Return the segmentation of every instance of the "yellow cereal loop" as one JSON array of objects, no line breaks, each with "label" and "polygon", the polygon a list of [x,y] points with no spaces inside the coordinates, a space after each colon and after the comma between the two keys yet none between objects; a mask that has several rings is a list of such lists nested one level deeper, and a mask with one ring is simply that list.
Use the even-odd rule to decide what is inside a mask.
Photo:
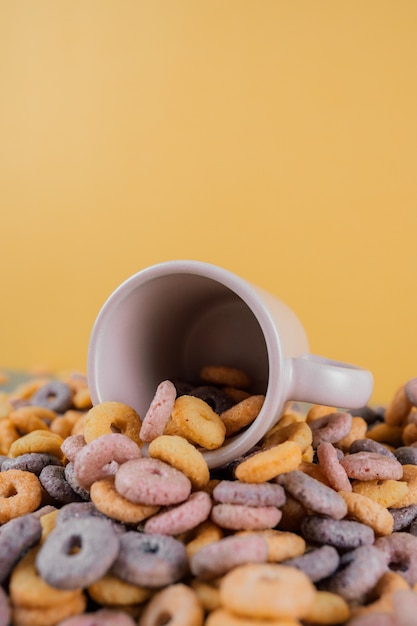
[{"label": "yellow cereal loop", "polygon": [[208,404],[199,398],[187,395],[183,395],[176,399],[172,413],[172,420],[179,428],[185,438],[191,442],[197,444],[206,449],[211,450],[218,448],[223,444],[226,432],[226,428],[220,417],[211,408]]},{"label": "yellow cereal loop", "polygon": [[12,622],[13,626],[55,626],[65,619],[77,615],[81,614],[85,611],[87,604],[87,600],[85,595],[81,593],[61,603],[52,606],[39,608],[37,607],[27,607],[23,605],[14,605],[12,611]]},{"label": "yellow cereal loop", "polygon": [[337,594],[325,591],[317,591],[315,596],[313,605],[310,611],[305,618],[307,622],[310,622],[316,625],[323,625],[334,626],[345,623],[350,618],[350,609],[348,604],[342,597]]},{"label": "yellow cereal loop", "polygon": [[335,444],[337,448],[342,450],[347,453],[349,451],[350,447],[354,441],[365,438],[367,436],[368,424],[362,417],[358,416],[353,416],[351,428],[349,433]]},{"label": "yellow cereal loop", "polygon": [[408,446],[412,444],[417,441],[417,424],[413,423],[408,423],[410,424],[405,425],[402,432],[402,440],[405,446]]},{"label": "yellow cereal loop", "polygon": [[302,455],[300,447],[292,441],[288,441],[257,453],[240,463],[235,470],[235,475],[238,480],[251,483],[259,483],[266,482],[281,474],[297,469],[302,461]]},{"label": "yellow cereal loop", "polygon": [[220,602],[219,581],[210,581],[210,583],[197,579],[193,579],[190,584],[196,593],[199,600],[203,608],[206,612],[210,612],[214,611],[220,607]]},{"label": "yellow cereal loop", "polygon": [[106,575],[90,585],[87,590],[90,597],[96,602],[107,606],[112,605],[119,606],[140,604],[147,600],[151,595],[151,590],[140,586],[128,583],[115,576],[108,572]]},{"label": "yellow cereal loop", "polygon": [[401,508],[406,507],[413,504],[417,504],[417,465],[405,464],[403,467],[403,476],[401,480],[406,483],[408,488],[408,492],[402,497],[393,504],[391,508]]},{"label": "yellow cereal loop", "polygon": [[92,407],[92,403],[90,394],[89,390],[86,386],[85,388],[81,388],[76,391],[73,397],[73,404],[77,409],[84,410],[90,409]]},{"label": "yellow cereal loop", "polygon": [[96,405],[88,411],[84,417],[83,432],[86,442],[88,443],[102,435],[117,432],[121,433],[127,436],[140,446],[144,445],[139,438],[141,423],[140,417],[132,407],[120,402],[115,402],[105,401]]},{"label": "yellow cereal loop", "polygon": [[384,423],[380,423],[376,425],[371,427],[367,432],[367,437],[371,439],[380,443],[387,444],[397,447],[403,445],[402,438],[402,427],[398,426],[392,426],[388,424]]},{"label": "yellow cereal loop", "polygon": [[48,430],[48,426],[36,413],[32,412],[28,412],[14,411],[8,416],[20,434],[26,434],[35,430]]},{"label": "yellow cereal loop", "polygon": [[40,419],[44,422],[48,424],[59,415],[54,411],[45,407],[39,406],[31,406],[24,406],[14,410],[12,415],[18,415],[22,417],[26,417],[35,416]]},{"label": "yellow cereal loop", "polygon": [[148,451],[150,457],[158,459],[167,463],[185,474],[190,480],[194,489],[200,489],[204,487],[208,484],[210,478],[210,474],[208,466],[201,452],[185,438],[177,436],[163,435],[157,437],[149,444]]},{"label": "yellow cereal loop", "polygon": [[299,446],[302,452],[306,451],[308,447],[312,445],[312,432],[310,427],[303,421],[296,421],[298,422],[291,423],[285,426],[280,425],[280,422],[266,435],[263,441],[263,445],[267,447],[280,444],[286,441],[293,441]]},{"label": "yellow cereal loop", "polygon": [[407,483],[403,481],[389,479],[385,480],[378,480],[364,481],[354,480],[352,483],[352,488],[355,493],[358,493],[368,497],[375,501],[382,506],[388,508],[392,507],[397,501],[406,496],[409,490]]},{"label": "yellow cereal loop", "polygon": [[345,500],[348,508],[348,515],[358,521],[368,525],[373,529],[376,535],[387,535],[392,533],[394,521],[392,515],[387,509],[368,497],[359,493],[338,491],[339,495]]},{"label": "yellow cereal loop", "polygon": [[42,532],[41,543],[43,543],[48,535],[54,530],[56,524],[56,520],[59,510],[57,509],[39,517],[42,528]]},{"label": "yellow cereal loop", "polygon": [[306,417],[307,424],[308,423],[337,411],[337,407],[331,407],[324,405],[314,404],[308,411]]},{"label": "yellow cereal loop", "polygon": [[9,417],[5,417],[0,420],[0,454],[8,455],[12,443],[19,439],[19,434],[15,426],[12,421]]},{"label": "yellow cereal loop", "polygon": [[61,447],[64,439],[58,435],[47,430],[34,430],[12,443],[9,450],[9,456],[13,458],[23,454],[36,452],[37,453],[45,453],[50,454],[59,458],[63,458]]},{"label": "yellow cereal loop", "polygon": [[214,523],[209,520],[203,523],[194,531],[194,537],[185,544],[187,554],[189,559],[198,551],[206,545],[219,541],[223,536],[223,530]]}]

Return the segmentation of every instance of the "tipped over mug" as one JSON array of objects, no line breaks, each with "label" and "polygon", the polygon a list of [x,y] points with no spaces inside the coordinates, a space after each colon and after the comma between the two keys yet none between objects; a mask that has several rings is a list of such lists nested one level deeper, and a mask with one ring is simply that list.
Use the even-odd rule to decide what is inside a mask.
[{"label": "tipped over mug", "polygon": [[126,280],[113,292],[101,308],[92,330],[88,352],[88,382],[93,404],[108,401],[122,402],[134,408],[143,419],[159,383],[166,379],[196,381],[202,368],[207,365],[221,365],[239,368],[248,374],[252,382],[251,392],[265,395],[264,403],[257,417],[249,427],[225,441],[221,449],[202,451],[210,468],[221,466],[243,455],[254,447],[274,424],[278,422],[288,401],[297,401],[338,407],[348,410],[365,406],[372,395],[373,379],[371,372],[356,366],[310,354],[305,330],[295,313],[282,301],[227,270],[213,264],[190,260],[174,260],[160,263],[143,269]]}]

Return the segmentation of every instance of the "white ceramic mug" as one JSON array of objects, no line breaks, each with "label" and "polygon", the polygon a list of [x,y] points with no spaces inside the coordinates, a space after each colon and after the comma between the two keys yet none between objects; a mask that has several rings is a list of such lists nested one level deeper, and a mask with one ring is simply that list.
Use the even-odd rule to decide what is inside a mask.
[{"label": "white ceramic mug", "polygon": [[195,380],[204,365],[225,365],[240,368],[247,372],[253,382],[252,392],[265,394],[265,401],[257,418],[246,430],[229,439],[217,450],[203,452],[210,468],[228,463],[250,450],[280,418],[287,401],[301,401],[351,409],[366,406],[373,390],[373,377],[369,371],[347,364],[309,354],[307,337],[303,327],[294,313],[285,303],[223,268],[199,261],[175,260],[148,267],[130,277],[115,290],[104,304],[93,327],[88,351],[88,382],[93,404],[105,401],[119,401],[134,407],[143,418],[159,383],[167,379]]}]

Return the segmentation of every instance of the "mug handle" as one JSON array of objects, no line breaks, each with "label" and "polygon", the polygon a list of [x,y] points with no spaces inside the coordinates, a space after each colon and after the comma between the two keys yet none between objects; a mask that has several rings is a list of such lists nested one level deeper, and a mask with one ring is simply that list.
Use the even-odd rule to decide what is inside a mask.
[{"label": "mug handle", "polygon": [[365,407],[370,398],[373,390],[373,377],[370,371],[345,363],[310,354],[291,358],[289,395],[288,400],[298,401],[350,409]]}]

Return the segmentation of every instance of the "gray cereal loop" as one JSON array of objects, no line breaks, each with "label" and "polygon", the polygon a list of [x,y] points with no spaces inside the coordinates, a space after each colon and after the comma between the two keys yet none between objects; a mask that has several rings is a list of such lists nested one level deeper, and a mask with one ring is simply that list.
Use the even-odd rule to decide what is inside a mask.
[{"label": "gray cereal loop", "polygon": [[0,583],[4,581],[8,576],[17,562],[21,559],[29,548],[37,544],[41,538],[42,528],[40,521],[36,516],[29,514],[11,520],[0,526]]},{"label": "gray cereal loop", "polygon": [[283,562],[281,564],[295,567],[304,572],[310,579],[314,583],[318,582],[332,575],[337,569],[339,565],[340,559],[338,552],[333,546],[328,545],[324,545],[307,551],[302,555]]},{"label": "gray cereal loop", "polygon": [[282,475],[279,479],[279,482],[290,495],[301,503],[305,508],[324,515],[327,515],[335,519],[342,519],[347,513],[347,505],[343,498],[335,491],[309,475],[299,470],[295,470]]},{"label": "gray cereal loop", "polygon": [[390,512],[394,520],[393,532],[397,532],[407,528],[417,517],[417,505],[411,505],[397,509],[393,508],[389,509],[389,513]]},{"label": "gray cereal loop", "polygon": [[119,539],[114,531],[110,522],[92,517],[81,519],[74,519],[58,525],[47,537],[36,558],[36,567],[40,576],[50,585],[57,588],[70,590],[88,586],[106,574],[117,557],[119,550]]},{"label": "gray cereal loop", "polygon": [[62,466],[61,461],[52,454],[31,452],[32,453],[25,453],[16,457],[12,458],[7,457],[2,464],[1,471],[5,471],[13,469],[17,469],[31,472],[38,476],[39,476],[44,467],[50,465]]},{"label": "gray cereal loop", "polygon": [[50,497],[62,504],[67,504],[71,502],[76,502],[81,500],[81,498],[71,487],[65,477],[65,467],[60,466],[49,465],[43,468],[39,476],[39,480],[41,484]]},{"label": "gray cereal loop", "polygon": [[363,438],[365,439],[358,439],[352,442],[349,451],[350,454],[353,454],[357,452],[371,452],[383,455],[391,458],[395,458],[394,453],[389,450],[386,446],[378,442],[371,439]]},{"label": "gray cereal loop", "polygon": [[368,546],[362,546],[346,554],[341,557],[341,569],[331,576],[326,582],[325,586],[326,590],[337,594],[343,597],[346,601],[351,602],[363,598],[375,585],[381,577],[387,570],[387,560],[385,555],[374,546],[370,545]]},{"label": "gray cereal loop", "polygon": [[71,408],[73,393],[71,387],[65,383],[57,380],[55,381],[50,381],[38,389],[32,396],[30,400],[32,406],[40,406],[61,414]]},{"label": "gray cereal loop", "polygon": [[394,453],[396,458],[403,466],[408,464],[413,465],[417,465],[417,448],[409,446],[403,446],[396,449]]},{"label": "gray cereal loop", "polygon": [[164,535],[143,533],[136,531],[129,531],[120,536],[120,550],[117,558],[110,572],[129,583],[150,588],[158,588],[180,581],[188,571],[188,561],[187,554],[184,544],[173,537]]},{"label": "gray cereal loop", "polygon": [[365,545],[371,545],[375,538],[373,529],[369,526],[353,520],[336,520],[329,518],[311,515],[304,518],[301,524],[301,535],[309,542],[320,545],[326,544],[342,550],[353,549]]},{"label": "gray cereal loop", "polygon": [[82,500],[86,501],[90,501],[90,492],[86,489],[80,486],[75,476],[74,466],[74,462],[69,462],[65,467],[65,477],[67,481],[76,494],[80,496]]}]

